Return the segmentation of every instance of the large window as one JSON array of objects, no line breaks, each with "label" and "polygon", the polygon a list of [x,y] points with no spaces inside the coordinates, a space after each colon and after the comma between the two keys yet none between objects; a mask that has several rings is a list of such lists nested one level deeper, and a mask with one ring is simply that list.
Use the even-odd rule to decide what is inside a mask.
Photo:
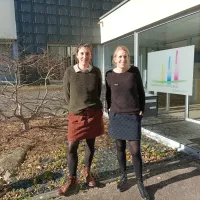
[{"label": "large window", "polygon": [[115,41],[108,44],[104,45],[104,60],[105,72],[111,69],[113,69],[114,66],[113,65],[112,60],[114,51],[117,46],[121,45],[126,46],[129,50],[131,59],[130,61],[131,63],[129,64],[133,65],[134,63],[134,37],[132,34],[131,36]]},{"label": "large window", "polygon": [[[52,59],[56,59],[63,63],[62,67],[61,68],[57,70],[60,74],[60,76],[56,76],[61,80],[63,76],[64,72],[67,67],[75,65],[77,63],[76,58],[76,51],[77,47],[75,46],[59,45],[53,44],[49,44],[48,46],[48,50],[50,58]],[[102,62],[101,47],[98,45],[92,45],[92,51],[93,49],[92,56],[92,63],[93,65],[98,67],[101,68]]]},{"label": "large window", "polygon": [[58,60],[61,64],[59,68],[59,69],[56,70],[56,79],[58,80],[62,80],[64,73],[65,69],[70,66],[75,64],[76,62],[75,55],[76,47],[64,45],[49,44],[51,45],[48,45],[48,51],[50,59]]},{"label": "large window", "polygon": [[[200,13],[196,13],[162,25],[148,30],[143,32],[139,33],[139,65],[143,79],[144,86],[147,88],[147,83],[148,65],[147,67],[148,52],[158,51],[163,50],[174,48],[182,47],[190,45],[195,45],[194,75],[193,91],[193,95],[189,99],[189,118],[197,119],[198,117],[200,120],[200,57]],[[185,96],[181,95],[161,93],[158,92],[159,106],[159,111],[164,112],[169,110],[170,114],[181,117],[184,117],[185,113]]]},{"label": "large window", "polygon": [[1,43],[0,41],[0,54],[3,54],[1,53],[8,55],[8,56],[12,56],[12,43],[9,42],[5,43],[7,42]]},{"label": "large window", "polygon": [[7,41],[3,42],[0,42],[0,81],[4,81],[9,80],[9,81],[13,80],[13,78],[9,72],[8,71],[8,66],[10,62],[10,60],[12,56],[12,48],[13,46],[11,42],[6,42]]},{"label": "large window", "polygon": [[193,95],[189,97],[189,118],[197,120],[200,120],[200,36],[195,36],[197,37],[192,37],[191,44],[195,45],[195,52],[194,67],[193,84]]}]

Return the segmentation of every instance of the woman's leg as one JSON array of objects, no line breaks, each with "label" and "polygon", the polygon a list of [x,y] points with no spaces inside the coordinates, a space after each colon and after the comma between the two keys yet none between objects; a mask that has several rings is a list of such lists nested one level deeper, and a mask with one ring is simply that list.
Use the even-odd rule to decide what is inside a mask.
[{"label": "woman's leg", "polygon": [[142,170],[142,165],[141,148],[141,141],[139,140],[137,141],[129,141],[130,149],[132,156],[132,161],[134,166],[137,182],[138,188],[140,192],[141,196],[144,200],[149,200],[150,198],[150,197],[143,183]]},{"label": "woman's leg", "polygon": [[78,163],[78,159],[77,150],[79,145],[79,141],[72,141],[68,143],[68,167],[70,176],[76,176],[77,167]]},{"label": "woman's leg", "polygon": [[76,174],[78,162],[77,149],[78,149],[79,141],[68,142],[68,164],[69,174],[70,174],[68,178],[68,182],[62,186],[57,190],[57,194],[59,195],[63,195],[67,193],[69,191],[76,188],[78,184],[78,182]]},{"label": "woman's leg", "polygon": [[90,168],[92,163],[93,158],[95,149],[94,147],[95,143],[95,138],[91,139],[87,139],[86,142],[85,156],[84,161],[84,166],[85,164],[84,171],[84,177],[86,182],[89,186],[94,187],[96,185],[95,181],[90,172]]},{"label": "woman's leg", "polygon": [[141,149],[141,141],[139,140],[135,140],[137,141],[129,141],[130,149],[131,152],[133,165],[135,170],[136,178],[142,180],[142,164]]},{"label": "woman's leg", "polygon": [[120,180],[117,185],[117,190],[120,190],[118,191],[123,192],[125,189],[127,181],[126,164],[126,151],[125,153],[126,147],[126,142],[127,141],[123,140],[116,139],[117,153],[117,157],[121,172],[122,173],[121,176]]},{"label": "woman's leg", "polygon": [[121,173],[125,173],[126,171],[126,151],[125,153],[126,147],[126,141],[124,140],[116,139],[115,142],[116,142],[117,152],[117,157],[121,172]]},{"label": "woman's leg", "polygon": [[92,163],[93,158],[95,150],[95,138],[91,138],[93,139],[86,139],[86,145],[85,154],[84,163],[85,167],[86,167],[90,168]]}]

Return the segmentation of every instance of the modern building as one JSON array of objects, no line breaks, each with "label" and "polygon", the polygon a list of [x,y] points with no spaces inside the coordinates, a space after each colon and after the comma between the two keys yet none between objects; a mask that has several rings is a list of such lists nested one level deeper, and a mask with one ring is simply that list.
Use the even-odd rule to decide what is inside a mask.
[{"label": "modern building", "polygon": [[86,42],[91,43],[94,47],[94,57],[93,61],[95,65],[98,65],[98,61],[97,56],[100,52],[100,28],[98,24],[99,17],[123,1],[121,0],[0,0],[0,52],[5,51],[8,47],[11,48],[14,56],[18,56],[18,52],[21,48],[27,54],[38,54],[47,49],[57,54],[60,60],[61,59],[71,55],[71,63],[74,63],[74,47],[81,42]]},{"label": "modern building", "polygon": [[[2,53],[6,52],[9,56],[16,56],[17,52],[17,44],[16,46],[17,36],[16,26],[15,15],[15,11],[14,2],[13,0],[9,0],[5,1],[6,0],[0,0],[0,59],[3,60],[4,58],[2,55]],[[0,72],[2,72],[4,69],[5,71],[6,66],[2,65],[0,65]],[[4,80],[4,75],[1,73],[0,74],[0,80]]]},{"label": "modern building", "polygon": [[[173,114],[182,117],[189,121],[200,123],[200,5],[198,0],[182,1],[177,1],[171,0],[167,1],[153,0],[126,0],[105,14],[101,16],[99,22],[101,30],[101,42],[103,47],[102,66],[103,73],[112,68],[112,55],[114,50],[117,45],[124,45],[129,48],[131,55],[131,63],[138,67],[140,70],[145,88],[147,92],[158,95],[160,112],[162,109],[164,113],[166,111],[176,112]],[[193,77],[188,81],[192,82],[191,94],[182,94],[181,91],[171,93],[166,92],[162,92],[162,89],[148,91],[148,78],[153,74],[161,73],[159,70],[155,71],[151,68],[149,59],[152,54],[150,55],[151,52],[163,54],[168,51],[161,51],[164,50],[179,51],[179,48],[191,46],[194,45],[194,58],[188,68],[189,69],[188,78],[191,71]],[[165,87],[173,86],[177,87],[177,83],[173,79],[174,84],[169,83],[169,81],[165,81]],[[158,57],[152,60],[153,65],[157,66],[160,58]],[[189,55],[185,54],[185,61],[189,60]],[[183,75],[184,70],[179,67]],[[169,58],[168,65],[172,61]],[[164,65],[161,64],[164,73]],[[173,61],[174,65],[175,65],[177,61]]]},{"label": "modern building", "polygon": [[4,42],[9,41],[16,40],[17,38],[16,30],[15,13],[14,1],[13,0],[9,0],[5,1],[4,0],[0,0],[0,26],[1,24],[0,31],[0,43],[1,47],[0,50],[1,52],[4,48]]}]

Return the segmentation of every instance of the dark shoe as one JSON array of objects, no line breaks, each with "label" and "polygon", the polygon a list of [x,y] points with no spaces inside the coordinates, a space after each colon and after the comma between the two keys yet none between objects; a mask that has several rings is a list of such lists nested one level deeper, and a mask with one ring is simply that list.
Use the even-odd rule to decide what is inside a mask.
[{"label": "dark shoe", "polygon": [[141,196],[144,200],[150,200],[150,197],[144,185],[142,180],[137,180],[138,189],[139,189]]},{"label": "dark shoe", "polygon": [[77,185],[78,185],[78,181],[76,176],[69,176],[68,181],[68,182],[69,183],[65,184],[58,189],[57,192],[58,195],[64,195],[69,192],[70,192],[75,189],[76,189]]},{"label": "dark shoe", "polygon": [[90,172],[90,168],[88,167],[84,167],[84,175],[85,181],[88,186],[93,187],[97,184],[96,183]]},{"label": "dark shoe", "polygon": [[117,185],[117,190],[121,192],[123,192],[125,188],[127,181],[127,174],[125,173],[123,173],[118,184]]}]

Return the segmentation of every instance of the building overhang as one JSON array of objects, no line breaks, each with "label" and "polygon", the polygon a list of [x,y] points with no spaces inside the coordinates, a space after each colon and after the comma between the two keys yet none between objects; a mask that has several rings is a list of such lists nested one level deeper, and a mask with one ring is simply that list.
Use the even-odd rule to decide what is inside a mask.
[{"label": "building overhang", "polygon": [[151,26],[155,26],[168,20],[172,20],[180,16],[199,9],[200,10],[199,0],[183,1],[182,2],[171,0],[166,1],[154,0],[148,1],[150,0],[128,0],[130,1],[125,1],[120,4],[109,12],[102,16],[99,21],[101,32],[101,43],[106,43],[120,37],[128,34],[135,31],[140,31]]}]

